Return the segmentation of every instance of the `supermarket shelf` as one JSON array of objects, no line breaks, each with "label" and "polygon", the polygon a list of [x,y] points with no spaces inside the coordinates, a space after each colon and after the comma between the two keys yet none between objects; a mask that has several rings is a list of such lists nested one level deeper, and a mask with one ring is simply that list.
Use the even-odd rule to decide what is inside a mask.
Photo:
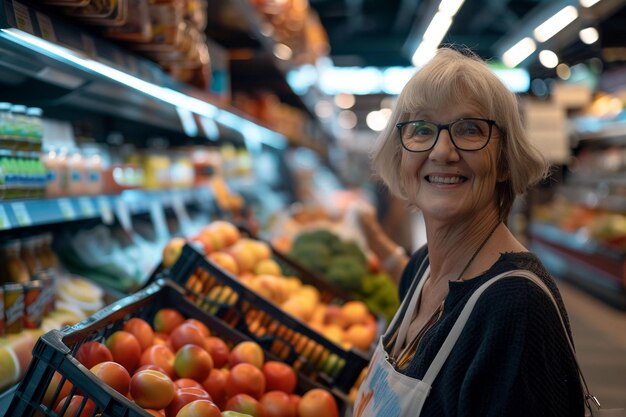
[{"label": "supermarket shelf", "polygon": [[565,232],[554,226],[534,222],[530,227],[530,245],[532,249],[539,257],[553,275],[576,284],[609,303],[619,308],[626,309],[626,255],[610,249],[604,248],[583,236]]},{"label": "supermarket shelf", "polygon": [[204,186],[196,188],[153,191],[137,190],[127,190],[118,195],[107,195],[74,197],[51,199],[43,199],[4,201],[0,202],[0,230],[6,230],[74,221],[100,218],[106,223],[111,223],[114,216],[122,217],[149,212],[155,205],[159,207],[176,209],[178,205],[198,204],[205,205],[212,204],[213,196],[210,190]]},{"label": "supermarket shelf", "polygon": [[622,188],[624,187],[624,178],[622,175],[621,179],[615,177],[604,179],[589,179],[589,181],[580,181],[572,182],[568,185],[564,185],[559,188],[559,192],[570,201],[575,202],[589,208],[596,209],[600,209],[613,212],[626,213],[626,197],[619,195],[605,195],[608,191],[600,191],[597,183],[604,183],[606,188],[614,184]]},{"label": "supermarket shelf", "polygon": [[[196,118],[196,124],[200,124],[202,117],[215,122],[215,128],[208,132],[201,128],[200,133],[213,140],[216,131],[220,138],[230,139],[242,135],[255,138],[264,143],[281,149],[286,146],[286,139],[282,135],[254,122],[234,109],[218,105],[208,93],[176,81],[156,65],[57,17],[52,17],[29,5],[15,0],[0,0],[0,77],[9,84],[3,89],[7,98],[28,100],[27,94],[39,104],[59,104],[129,120],[133,120],[185,135],[181,112]],[[28,92],[23,91],[25,81],[31,86]]]}]

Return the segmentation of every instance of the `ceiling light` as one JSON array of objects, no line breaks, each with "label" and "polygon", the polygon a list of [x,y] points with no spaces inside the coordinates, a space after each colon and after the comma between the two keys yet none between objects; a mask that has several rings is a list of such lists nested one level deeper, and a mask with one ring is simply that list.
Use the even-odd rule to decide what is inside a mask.
[{"label": "ceiling light", "polygon": [[543,66],[547,67],[548,68],[553,68],[557,66],[559,62],[558,57],[553,51],[549,50],[542,50],[539,54],[539,60]]},{"label": "ceiling light", "polygon": [[510,48],[502,55],[502,59],[505,65],[510,67],[514,67],[523,61],[536,50],[536,44],[531,38],[527,37],[521,40]]},{"label": "ceiling light", "polygon": [[578,12],[575,6],[569,5],[562,9],[554,15],[538,26],[536,28],[533,32],[535,38],[540,42],[544,42],[548,40],[572,22],[578,17]]},{"label": "ceiling light", "polygon": [[429,41],[438,45],[442,41],[450,26],[452,22],[452,18],[448,15],[441,12],[437,12],[430,23],[423,36],[423,41]]},{"label": "ceiling light", "polygon": [[598,0],[580,0],[580,3],[583,7],[588,8],[594,5],[600,1]]},{"label": "ceiling light", "polygon": [[439,11],[451,17],[455,15],[464,2],[466,0],[442,0],[440,5],[439,7]]},{"label": "ceiling light", "polygon": [[388,118],[384,114],[379,111],[371,111],[366,117],[366,123],[368,127],[372,130],[377,131],[382,131],[385,127],[387,123]]},{"label": "ceiling light", "polygon": [[335,96],[334,101],[336,105],[340,108],[344,109],[348,109],[354,106],[355,102],[355,98],[354,95],[347,93],[340,93]]},{"label": "ceiling light", "polygon": [[563,63],[560,63],[556,68],[557,75],[562,79],[565,80],[569,79],[571,75],[571,71],[569,66]]},{"label": "ceiling light", "polygon": [[339,113],[338,118],[338,123],[340,127],[347,130],[355,127],[357,123],[357,118],[356,114],[352,111],[348,110],[344,110]]},{"label": "ceiling light", "polygon": [[593,27],[588,27],[583,29],[579,32],[579,36],[582,42],[586,44],[592,44],[598,40],[599,39],[599,35],[597,30]]},{"label": "ceiling light", "polygon": [[423,66],[427,63],[433,58],[436,53],[437,48],[438,44],[433,43],[425,40],[426,41],[421,42],[413,55],[412,60],[413,65],[419,68]]},{"label": "ceiling light", "polygon": [[292,58],[293,52],[291,48],[286,45],[281,43],[276,43],[273,49],[273,51],[274,55],[278,58],[282,60],[288,60]]}]

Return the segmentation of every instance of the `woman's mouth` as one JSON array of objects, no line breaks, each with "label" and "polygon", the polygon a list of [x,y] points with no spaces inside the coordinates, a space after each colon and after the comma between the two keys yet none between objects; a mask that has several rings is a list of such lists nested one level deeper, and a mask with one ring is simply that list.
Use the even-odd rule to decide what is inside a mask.
[{"label": "woman's mouth", "polygon": [[441,184],[445,185],[454,184],[459,184],[467,181],[467,178],[462,176],[442,176],[432,175],[428,175],[424,178],[430,183],[435,184]]}]

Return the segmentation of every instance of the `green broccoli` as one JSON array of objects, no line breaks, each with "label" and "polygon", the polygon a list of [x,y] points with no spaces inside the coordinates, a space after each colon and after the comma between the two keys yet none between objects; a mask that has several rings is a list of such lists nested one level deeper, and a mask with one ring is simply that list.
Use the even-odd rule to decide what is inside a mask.
[{"label": "green broccoli", "polygon": [[331,251],[324,245],[322,243],[309,241],[310,242],[301,242],[298,246],[294,246],[289,254],[292,257],[305,267],[309,268],[319,273],[324,273],[326,270],[331,259]]},{"label": "green broccoli", "polygon": [[340,241],[331,248],[333,256],[347,256],[355,258],[358,262],[364,265],[367,265],[367,260],[365,255],[357,244],[353,241]]},{"label": "green broccoli", "polygon": [[331,259],[325,274],[328,281],[348,291],[356,293],[360,292],[362,283],[361,282],[363,277],[367,274],[367,270],[364,264],[360,263],[352,257],[346,256],[338,256]]},{"label": "green broccoli", "polygon": [[319,229],[313,231],[302,233],[297,236],[293,243],[293,247],[296,248],[303,244],[312,243],[322,244],[324,246],[330,249],[340,242],[339,238],[336,235],[329,231],[324,229]]}]

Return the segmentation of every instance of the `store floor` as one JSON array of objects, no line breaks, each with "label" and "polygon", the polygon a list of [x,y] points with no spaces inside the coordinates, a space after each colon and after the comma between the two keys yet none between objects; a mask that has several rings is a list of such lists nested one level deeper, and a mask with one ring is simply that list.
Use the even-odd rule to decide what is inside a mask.
[{"label": "store floor", "polygon": [[590,390],[600,401],[603,407],[619,407],[626,408],[626,312],[615,309],[583,292],[570,284],[560,281],[558,283],[565,304],[568,311],[578,358]]}]

